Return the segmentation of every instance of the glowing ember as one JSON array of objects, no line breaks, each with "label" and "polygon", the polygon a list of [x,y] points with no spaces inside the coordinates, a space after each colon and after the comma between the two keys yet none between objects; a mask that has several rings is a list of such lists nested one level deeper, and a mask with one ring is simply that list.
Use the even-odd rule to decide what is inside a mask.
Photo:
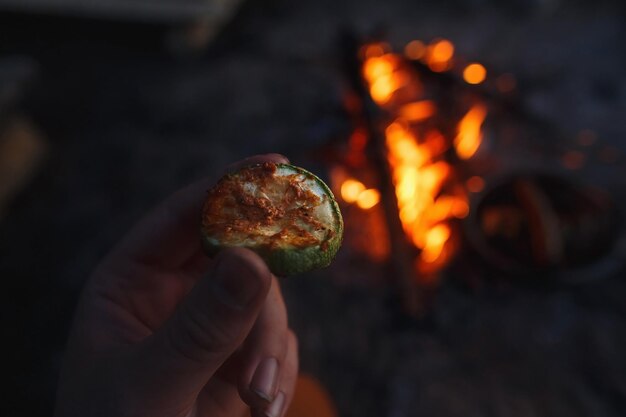
[{"label": "glowing ember", "polygon": [[471,192],[476,193],[480,192],[484,189],[485,183],[484,179],[479,176],[471,176],[466,182],[467,189]]},{"label": "glowing ember", "polygon": [[472,63],[465,68],[463,72],[463,77],[466,82],[470,84],[480,84],[485,80],[487,72],[484,66],[478,63]]},{"label": "glowing ember", "polygon": [[429,118],[436,113],[436,108],[433,102],[429,100],[419,101],[410,103],[403,106],[400,110],[400,116],[404,119],[411,122],[416,122],[424,120]]},{"label": "glowing ember", "polygon": [[393,177],[401,222],[406,234],[417,247],[424,250],[430,245],[429,253],[422,259],[426,261],[437,258],[449,236],[448,234],[439,248],[433,243],[432,230],[439,227],[441,222],[460,214],[462,218],[467,213],[468,207],[466,201],[448,196],[441,196],[437,198],[443,184],[450,172],[450,166],[443,161],[431,162],[431,151],[426,144],[419,145],[415,136],[402,121],[396,121],[388,126],[386,130],[386,142],[389,153],[388,158],[393,171]]},{"label": "glowing ember", "polygon": [[384,43],[376,43],[368,45],[363,47],[362,52],[363,56],[366,58],[378,57],[384,55],[388,49],[390,49],[388,44]]},{"label": "glowing ember", "polygon": [[378,204],[380,200],[380,194],[377,190],[373,189],[368,189],[363,191],[359,194],[356,202],[359,207],[366,210],[371,208]]},{"label": "glowing ember", "polygon": [[442,39],[432,43],[427,49],[426,62],[430,69],[435,72],[442,72],[447,70],[451,67],[451,63],[454,53],[454,46],[449,40]]},{"label": "glowing ember", "polygon": [[359,181],[354,179],[347,179],[342,184],[340,188],[341,198],[347,203],[356,203],[359,208],[367,210],[377,205],[380,200],[380,194],[378,190],[374,189],[366,189],[365,185]]},{"label": "glowing ember", "polygon": [[349,143],[351,150],[358,151],[363,151],[367,143],[367,132],[363,129],[356,129],[352,134],[349,139]]},{"label": "glowing ember", "polygon": [[466,199],[457,198],[457,202],[456,200],[455,203],[452,208],[452,213],[456,218],[461,219],[462,219],[468,216],[469,214],[470,209],[469,204],[464,200]]},{"label": "glowing ember", "polygon": [[448,144],[445,137],[437,130],[434,129],[427,132],[424,139],[425,144],[432,154],[433,158],[441,154],[449,148]]},{"label": "glowing ember", "polygon": [[366,188],[362,183],[356,180],[352,179],[347,179],[341,186],[341,195],[343,200],[348,203],[353,203],[357,201],[360,195]]},{"label": "glowing ember", "polygon": [[407,83],[408,79],[404,74],[398,73],[393,73],[388,75],[378,77],[375,83],[372,84],[370,92],[373,99],[380,104],[384,104],[388,102],[392,95],[396,91]]},{"label": "glowing ember", "polygon": [[388,76],[393,72],[395,68],[394,62],[389,56],[381,57],[376,57],[368,58],[365,63],[363,72],[366,79],[371,83],[375,82],[379,77]]},{"label": "glowing ember", "polygon": [[408,82],[406,75],[402,72],[398,71],[399,67],[399,60],[392,54],[386,54],[381,56],[374,56],[366,59],[363,69],[363,73],[364,77],[368,82],[370,86],[370,93],[373,99],[379,104],[384,104],[389,101],[394,92]]},{"label": "glowing ember", "polygon": [[444,224],[439,224],[428,231],[426,235],[425,244],[420,258],[426,262],[434,262],[441,254],[445,244],[450,237],[451,233],[450,227]]},{"label": "glowing ember", "polygon": [[487,110],[485,106],[481,104],[475,104],[461,120],[458,127],[458,133],[455,139],[454,144],[457,154],[462,159],[469,159],[474,155],[480,146],[482,141],[483,135],[481,131],[481,127],[487,113]]},{"label": "glowing ember", "polygon": [[448,40],[442,39],[431,45],[430,55],[429,59],[434,62],[444,62],[449,61],[453,57],[454,51],[454,47],[452,43]]},{"label": "glowing ember", "polygon": [[442,221],[446,220],[452,217],[458,218],[460,219],[466,217],[469,213],[469,206],[465,199],[460,197],[454,196],[443,195],[437,198],[429,212],[427,214],[428,221],[433,224]]}]

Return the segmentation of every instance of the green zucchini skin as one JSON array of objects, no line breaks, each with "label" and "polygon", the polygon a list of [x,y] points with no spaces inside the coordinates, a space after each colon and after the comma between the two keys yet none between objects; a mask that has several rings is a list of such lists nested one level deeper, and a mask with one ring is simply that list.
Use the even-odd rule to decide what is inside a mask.
[{"label": "green zucchini skin", "polygon": [[[287,277],[300,274],[329,266],[335,257],[342,244],[344,227],[343,219],[338,205],[330,188],[318,177],[312,173],[302,168],[288,164],[274,164],[279,168],[284,168],[297,172],[314,181],[321,186],[331,205],[331,210],[334,216],[333,235],[328,239],[319,245],[297,248],[271,248],[263,246],[230,245],[226,246],[213,237],[208,235],[202,229],[202,241],[205,252],[211,257],[215,256],[222,250],[228,247],[245,247],[257,253],[266,263],[273,274],[280,277]],[[237,172],[227,174],[228,177],[236,176]],[[252,165],[242,169],[249,169],[256,165]]]}]

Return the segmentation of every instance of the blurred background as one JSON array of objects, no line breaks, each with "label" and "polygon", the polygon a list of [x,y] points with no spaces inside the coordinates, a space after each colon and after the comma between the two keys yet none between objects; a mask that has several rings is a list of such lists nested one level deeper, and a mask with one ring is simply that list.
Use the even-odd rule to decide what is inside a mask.
[{"label": "blurred background", "polygon": [[2,416],[50,416],[64,345],[79,292],[97,262],[145,211],[172,192],[199,177],[217,176],[227,164],[255,153],[279,152],[331,182],[347,220],[345,244],[332,267],[283,282],[291,323],[300,338],[302,370],[324,385],[340,416],[537,416],[621,416],[626,408],[626,283],[624,279],[626,186],[626,14],[622,1],[492,0],[415,1],[151,0],[0,0],[0,264],[5,378],[11,389],[0,405]]}]

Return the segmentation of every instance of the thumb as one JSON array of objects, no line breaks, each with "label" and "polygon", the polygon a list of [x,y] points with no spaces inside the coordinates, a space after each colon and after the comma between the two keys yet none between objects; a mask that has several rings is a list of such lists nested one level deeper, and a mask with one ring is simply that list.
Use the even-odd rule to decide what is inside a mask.
[{"label": "thumb", "polygon": [[168,395],[181,400],[190,395],[194,398],[210,378],[234,351],[242,344],[257,318],[271,285],[271,273],[258,255],[248,249],[234,248],[223,251],[218,257],[212,275],[198,282],[167,323],[144,343],[137,353],[136,361],[141,367],[140,373],[145,376],[143,385],[153,393],[167,389]]}]

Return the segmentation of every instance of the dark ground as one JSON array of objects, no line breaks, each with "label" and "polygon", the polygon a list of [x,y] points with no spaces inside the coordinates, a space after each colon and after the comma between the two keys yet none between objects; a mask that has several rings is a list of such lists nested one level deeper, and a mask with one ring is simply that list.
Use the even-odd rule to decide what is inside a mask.
[{"label": "dark ground", "polygon": [[[323,173],[324,168],[310,157],[312,150],[349,128],[341,110],[341,93],[346,84],[336,59],[338,32],[351,27],[361,34],[379,24],[387,26],[389,38],[400,44],[414,38],[446,37],[454,41],[460,54],[485,62],[490,68],[515,72],[530,86],[525,99],[529,107],[573,133],[585,128],[594,129],[604,141],[626,150],[626,37],[625,16],[618,2],[507,2],[506,7],[487,1],[437,2],[279,1],[250,1],[209,49],[198,56],[179,57],[163,48],[163,27],[3,15],[0,19],[2,57],[28,56],[35,61],[38,75],[16,108],[30,117],[49,139],[50,153],[41,172],[19,196],[0,223],[0,274],[4,283],[2,298],[4,379],[12,389],[2,400],[3,416],[41,416],[50,414],[63,347],[79,290],[98,260],[148,208],[187,182],[203,176],[216,176],[227,163],[255,153],[282,152],[298,163]],[[626,408],[626,283],[621,272],[583,286],[538,289],[494,279],[471,291],[452,280],[443,287],[428,317],[419,323],[399,318],[392,294],[376,280],[366,279],[381,268],[355,263],[344,253],[333,268],[284,282],[291,323],[301,339],[302,369],[319,377],[329,389],[343,416],[496,416],[500,417],[621,416]],[[609,181],[615,191],[623,187],[623,170],[616,170]]]}]

